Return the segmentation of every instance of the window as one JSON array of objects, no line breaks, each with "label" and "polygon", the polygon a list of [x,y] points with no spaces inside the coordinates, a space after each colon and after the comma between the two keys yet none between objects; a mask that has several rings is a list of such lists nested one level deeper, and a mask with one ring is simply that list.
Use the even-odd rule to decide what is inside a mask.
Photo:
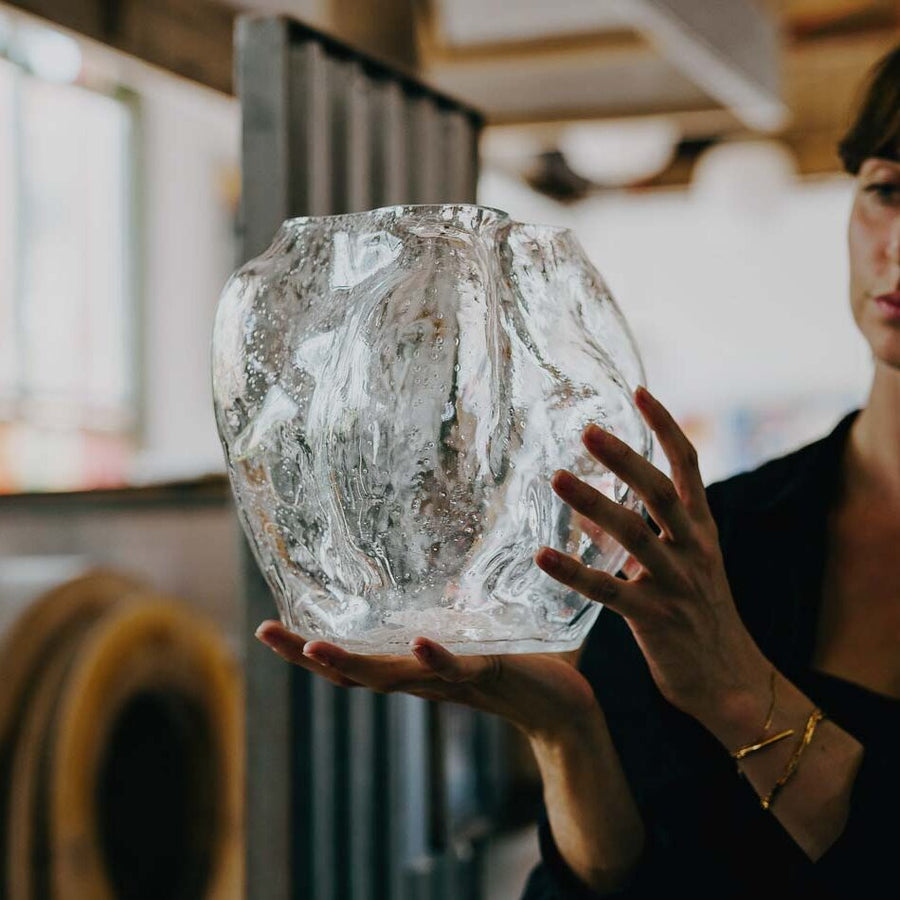
[{"label": "window", "polygon": [[[0,387],[0,491],[90,488],[122,483],[136,434],[137,382],[133,206],[135,106],[124,96],[93,90],[83,84],[48,80],[28,61],[42,59],[51,66],[78,45],[61,34],[31,26],[7,33],[5,59],[0,59]],[[65,46],[47,42],[47,35],[70,42]]]}]

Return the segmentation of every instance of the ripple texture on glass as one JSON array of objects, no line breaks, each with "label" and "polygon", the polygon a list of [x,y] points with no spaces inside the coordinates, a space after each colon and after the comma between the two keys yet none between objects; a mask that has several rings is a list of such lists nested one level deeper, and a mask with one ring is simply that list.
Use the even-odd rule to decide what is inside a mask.
[{"label": "ripple texture on glass", "polygon": [[605,534],[592,543],[574,512],[553,493],[548,480],[556,468],[568,468],[623,506],[643,512],[634,491],[587,454],[580,433],[592,421],[612,431],[647,459],[651,454],[651,435],[632,401],[633,388],[645,380],[634,341],[608,289],[569,230],[516,223],[501,211],[468,205],[390,207],[360,214],[287,220],[269,249],[231,276],[218,305],[213,338],[213,382],[216,417],[241,521],[285,623],[295,632],[367,653],[408,653],[408,641],[424,634],[462,653],[556,651],[580,646],[600,608],[547,576],[532,561],[538,546],[548,544],[608,572],[617,572],[628,555]]}]

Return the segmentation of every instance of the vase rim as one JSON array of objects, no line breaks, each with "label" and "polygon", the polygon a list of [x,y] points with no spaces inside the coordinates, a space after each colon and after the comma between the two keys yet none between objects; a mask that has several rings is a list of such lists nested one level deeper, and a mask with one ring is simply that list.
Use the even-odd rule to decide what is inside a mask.
[{"label": "vase rim", "polygon": [[473,203],[459,202],[458,203],[404,203],[388,205],[360,211],[325,215],[296,216],[286,219],[282,224],[282,228],[312,224],[335,222],[342,219],[352,220],[363,217],[413,212],[424,213],[428,211],[469,210],[491,214],[498,225],[507,224],[512,227],[518,227],[556,233],[560,235],[573,235],[572,230],[565,226],[537,223],[522,222],[515,219],[506,211],[495,207]]},{"label": "vase rim", "polygon": [[342,219],[352,219],[376,215],[405,212],[416,212],[455,210],[471,210],[485,212],[495,215],[498,220],[512,220],[507,212],[498,208],[472,203],[463,202],[449,203],[408,203],[390,204],[370,209],[350,212],[322,215],[314,215],[291,217],[284,221],[283,225],[329,222]]}]

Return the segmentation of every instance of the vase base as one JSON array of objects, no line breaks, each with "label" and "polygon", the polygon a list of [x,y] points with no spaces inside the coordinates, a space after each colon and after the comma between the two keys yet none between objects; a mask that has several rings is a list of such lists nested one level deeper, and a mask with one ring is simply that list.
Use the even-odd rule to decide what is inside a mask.
[{"label": "vase base", "polygon": [[[434,637],[430,638],[456,655],[480,655],[546,653],[566,652],[578,650],[587,634],[579,634],[576,639],[549,641],[540,639],[468,641],[458,641],[444,640]],[[417,636],[431,637],[427,635],[414,634],[406,638],[399,638],[395,641],[375,643],[304,635],[307,640],[325,640],[353,653],[375,656],[383,655],[400,656],[408,656],[412,653],[409,644]]]}]

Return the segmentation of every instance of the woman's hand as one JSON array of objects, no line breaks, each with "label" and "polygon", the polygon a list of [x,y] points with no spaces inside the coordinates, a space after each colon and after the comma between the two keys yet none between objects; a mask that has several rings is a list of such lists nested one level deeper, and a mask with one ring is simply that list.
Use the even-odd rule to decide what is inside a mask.
[{"label": "woman's hand", "polygon": [[257,631],[257,637],[286,660],[344,687],[365,687],[380,693],[403,692],[426,699],[454,702],[501,716],[509,721],[530,738],[555,742],[575,735],[600,713],[591,685],[575,668],[578,650],[565,653],[457,656],[432,640],[419,636],[411,644],[412,656],[378,656],[352,653],[322,640],[306,641],[274,620],[266,620]]},{"label": "woman's hand", "polygon": [[563,469],[555,473],[550,483],[558,495],[583,517],[589,534],[609,533],[631,554],[624,568],[627,581],[588,567],[574,558],[544,547],[535,556],[536,563],[555,579],[624,616],[647,661],[656,684],[669,702],[697,719],[725,743],[741,742],[748,721],[754,721],[760,706],[766,706],[770,666],[739,618],[726,576],[715,525],[706,498],[694,448],[667,410],[642,387],[634,393],[638,408],[657,437],[672,467],[671,480],[626,444],[593,424],[584,431],[583,440],[590,453],[635,490],[662,531],[658,537],[638,513],[624,508]]}]

